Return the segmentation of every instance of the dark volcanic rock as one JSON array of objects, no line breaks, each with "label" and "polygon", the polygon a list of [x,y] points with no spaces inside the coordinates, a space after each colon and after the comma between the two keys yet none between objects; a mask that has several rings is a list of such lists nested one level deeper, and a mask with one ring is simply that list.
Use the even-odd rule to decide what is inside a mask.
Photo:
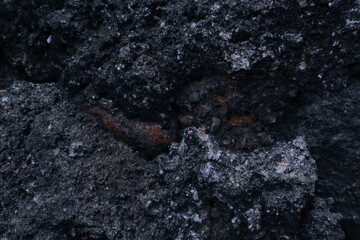
[{"label": "dark volcanic rock", "polygon": [[155,159],[160,165],[160,172],[163,177],[166,188],[160,192],[166,192],[166,195],[159,199],[151,197],[156,192],[146,196],[149,200],[145,203],[150,213],[156,212],[155,216],[166,220],[167,228],[171,227],[171,232],[176,232],[176,229],[180,229],[177,237],[186,239],[199,238],[225,239],[270,237],[295,239],[304,238],[307,234],[302,225],[306,218],[304,214],[307,210],[309,200],[315,191],[316,171],[315,162],[309,155],[304,138],[299,137],[287,144],[279,143],[271,149],[258,150],[248,154],[235,154],[220,150],[217,144],[202,130],[194,128],[186,128],[180,146],[173,145],[168,156],[162,155]]},{"label": "dark volcanic rock", "polygon": [[[288,104],[287,98],[293,96],[303,87],[321,94],[321,90],[331,90],[341,88],[350,81],[351,76],[359,74],[358,63],[358,7],[356,1],[305,1],[301,4],[295,1],[270,1],[266,0],[250,1],[169,1],[153,0],[149,1],[129,0],[121,2],[110,0],[89,2],[77,1],[60,1],[56,4],[31,1],[16,3],[10,1],[2,3],[2,15],[1,28],[4,29],[1,40],[2,64],[10,67],[20,73],[20,77],[38,82],[62,82],[72,93],[90,85],[97,94],[113,99],[129,115],[155,119],[154,111],[172,111],[172,104],[177,88],[187,83],[193,78],[217,75],[235,79],[260,90],[259,100],[271,99],[270,109],[275,110],[278,100]],[[232,111],[246,111],[246,107],[234,106]],[[10,74],[6,70],[1,74],[5,77]],[[269,123],[273,122],[274,117],[267,117]],[[253,79],[262,79],[262,83],[254,82]],[[240,100],[233,100],[237,106]]]},{"label": "dark volcanic rock", "polygon": [[342,226],[345,231],[355,239],[360,237],[360,210],[359,206],[360,188],[360,130],[357,119],[360,119],[360,83],[355,83],[346,89],[337,94],[331,95],[324,99],[319,99],[312,104],[296,110],[296,114],[287,118],[291,128],[296,129],[293,133],[293,137],[297,135],[305,135],[312,155],[317,161],[319,181],[317,183],[317,195],[327,198],[331,196],[334,200],[333,209],[337,212],[341,212],[344,218]]},{"label": "dark volcanic rock", "polygon": [[[315,160],[311,158],[304,137],[297,137],[288,143],[276,143],[273,147],[248,153],[233,153],[220,149],[217,143],[203,129],[185,128],[181,142],[172,144],[169,155],[160,155],[152,161],[144,160],[105,130],[98,120],[71,101],[67,102],[66,97],[52,84],[35,84],[23,82],[16,82],[1,93],[2,124],[1,173],[1,232],[8,239],[32,238],[37,239],[77,239],[81,238],[104,239],[133,239],[156,238],[199,239],[269,238],[284,239],[316,239],[320,236],[326,236],[330,239],[341,239],[343,233],[338,222],[342,215],[332,213],[325,201],[315,196],[316,170]],[[316,204],[311,203],[315,197]]]},{"label": "dark volcanic rock", "polygon": [[7,0],[0,3],[0,239],[278,239],[360,239],[360,0],[281,0],[167,1],[159,0],[27,1]]},{"label": "dark volcanic rock", "polygon": [[0,230],[5,239],[102,239],[131,238],[137,230],[134,225],[133,219],[137,218],[137,213],[141,214],[141,207],[137,199],[139,193],[146,191],[153,186],[158,169],[154,164],[141,158],[121,142],[113,138],[111,134],[102,130],[103,128],[94,117],[80,109],[76,104],[66,103],[64,98],[57,88],[52,84],[37,85],[30,83],[19,82],[1,93],[1,158],[0,180],[1,190]]}]

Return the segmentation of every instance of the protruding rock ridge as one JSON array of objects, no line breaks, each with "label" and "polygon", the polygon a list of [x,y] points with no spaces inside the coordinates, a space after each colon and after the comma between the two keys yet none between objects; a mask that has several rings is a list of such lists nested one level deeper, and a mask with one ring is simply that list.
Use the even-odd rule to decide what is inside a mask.
[{"label": "protruding rock ridge", "polygon": [[[226,236],[231,233],[240,236],[249,234],[254,237],[260,236],[270,230],[277,236],[286,235],[292,238],[301,235],[300,224],[303,217],[303,212],[314,192],[317,178],[315,161],[311,158],[304,137],[298,137],[289,143],[278,143],[272,148],[259,150],[249,153],[232,153],[221,150],[216,142],[202,130],[198,128],[190,127],[185,130],[180,144],[173,144],[168,155],[161,155],[155,159],[160,165],[160,170],[170,191],[171,200],[168,206],[164,205],[165,201],[160,201],[162,206],[167,209],[170,218],[182,218],[186,231],[182,233],[185,240],[195,234],[200,237],[211,228],[219,228],[218,223],[222,222],[222,231]],[[221,207],[224,219],[213,219],[206,208],[210,201]],[[279,230],[289,223],[292,227],[281,231]],[[276,219],[276,223],[270,223]],[[156,211],[150,207],[151,211]]]}]

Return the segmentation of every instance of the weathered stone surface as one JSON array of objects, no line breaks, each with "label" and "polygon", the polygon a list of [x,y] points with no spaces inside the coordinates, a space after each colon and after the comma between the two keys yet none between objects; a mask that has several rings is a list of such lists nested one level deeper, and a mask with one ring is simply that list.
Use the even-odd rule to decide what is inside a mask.
[{"label": "weathered stone surface", "polygon": [[[146,197],[148,199],[156,199],[153,207],[150,200],[145,202],[150,214],[155,212],[154,216],[166,219],[166,227],[170,228],[172,233],[176,228],[182,231],[175,237],[187,239],[197,236],[201,238],[246,238],[254,239],[267,235],[280,239],[286,236],[290,239],[294,239],[308,236],[301,224],[305,219],[309,201],[315,191],[316,173],[315,161],[310,157],[304,138],[300,137],[286,144],[280,142],[270,149],[261,149],[248,154],[235,154],[220,150],[218,144],[201,129],[187,128],[184,132],[183,138],[180,144],[172,146],[169,155],[161,155],[154,160],[159,162],[161,176],[163,177],[166,188],[160,191],[167,194],[159,198]],[[157,191],[148,195],[156,195]],[[289,226],[290,221],[293,225]]]},{"label": "weathered stone surface", "polygon": [[27,1],[6,0],[0,3],[0,239],[165,239],[169,238],[200,239],[360,239],[360,85],[360,0],[339,1],[335,0],[279,0],[233,1],[197,0],[165,1],[161,0]]}]

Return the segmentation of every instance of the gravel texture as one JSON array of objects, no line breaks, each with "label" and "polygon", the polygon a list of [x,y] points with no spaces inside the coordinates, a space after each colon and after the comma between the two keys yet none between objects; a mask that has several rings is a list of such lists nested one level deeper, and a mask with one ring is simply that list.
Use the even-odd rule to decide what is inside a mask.
[{"label": "gravel texture", "polygon": [[223,0],[172,1],[154,0],[101,0],[83,1],[73,0],[35,1],[3,0],[0,6],[0,240],[25,239],[315,239],[360,240],[360,0],[276,0]]}]

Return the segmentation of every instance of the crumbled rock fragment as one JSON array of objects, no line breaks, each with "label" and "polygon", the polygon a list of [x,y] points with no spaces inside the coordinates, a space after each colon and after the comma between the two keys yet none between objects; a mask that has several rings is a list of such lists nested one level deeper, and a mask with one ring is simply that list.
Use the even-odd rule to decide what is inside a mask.
[{"label": "crumbled rock fragment", "polygon": [[[189,210],[200,215],[202,211],[208,211],[205,207],[208,202],[214,202],[218,205],[222,205],[223,216],[233,216],[229,218],[224,218],[221,223],[229,226],[224,229],[227,233],[236,232],[241,236],[247,235],[252,236],[258,235],[268,231],[280,236],[281,232],[277,230],[276,225],[269,225],[269,219],[276,220],[278,224],[288,224],[288,221],[292,221],[293,226],[292,230],[285,230],[289,236],[300,236],[290,231],[296,231],[298,222],[303,218],[301,211],[305,209],[314,193],[317,178],[315,162],[310,156],[304,137],[297,137],[294,141],[287,143],[279,143],[271,149],[257,150],[251,153],[232,153],[221,150],[216,142],[204,130],[191,127],[185,129],[180,146],[173,145],[168,155],[161,155],[155,159],[160,165],[165,182],[169,187],[170,193],[176,203],[163,208],[168,209],[168,214],[183,215]],[[185,219],[185,224],[188,233],[195,232],[201,236],[202,228]],[[191,193],[197,191],[196,198],[191,194],[186,194],[189,188]],[[232,224],[238,222],[248,223],[245,229],[243,225]],[[206,216],[202,221],[207,222]],[[270,184],[271,188],[266,187]]]}]

